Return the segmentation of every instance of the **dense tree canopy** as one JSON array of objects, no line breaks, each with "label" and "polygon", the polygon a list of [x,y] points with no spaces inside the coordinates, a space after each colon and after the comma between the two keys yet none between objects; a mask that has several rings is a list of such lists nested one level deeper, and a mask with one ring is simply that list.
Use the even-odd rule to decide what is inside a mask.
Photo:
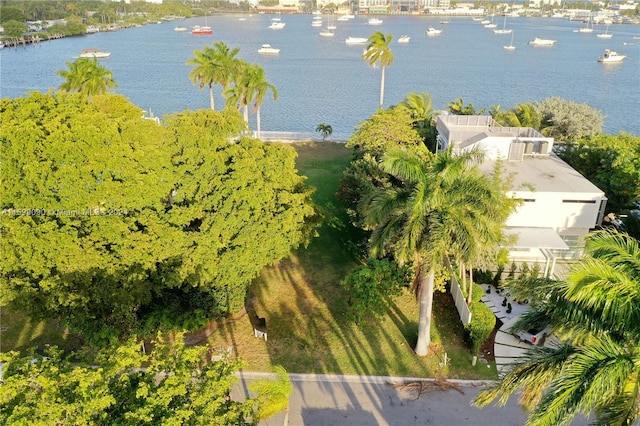
[{"label": "dense tree canopy", "polygon": [[241,117],[234,111],[217,112],[211,111],[186,112],[169,117],[164,127],[141,117],[141,110],[119,95],[96,95],[89,103],[84,95],[34,93],[24,98],[0,101],[3,122],[0,138],[2,144],[0,225],[3,237],[2,266],[3,303],[11,302],[39,317],[61,317],[67,326],[97,340],[126,335],[146,323],[148,329],[234,312],[242,306],[247,285],[264,266],[279,261],[310,235],[305,221],[314,214],[310,189],[295,169],[295,151],[288,147],[235,137],[245,128]]},{"label": "dense tree canopy", "polygon": [[103,350],[90,362],[62,357],[61,351],[50,347],[45,357],[33,355],[21,356],[17,352],[0,353],[0,362],[3,362],[3,397],[0,401],[0,423],[7,425],[63,424],[68,425],[208,425],[231,426],[255,424],[254,409],[261,409],[261,400],[248,399],[243,402],[233,400],[229,397],[233,383],[237,381],[234,373],[242,366],[241,362],[226,359],[213,363],[205,363],[207,347],[185,347],[182,339],[179,335],[176,340],[169,342],[158,338],[150,354],[141,353],[141,345],[133,341],[118,347]]},{"label": "dense tree canopy", "polygon": [[597,110],[585,104],[578,103],[557,97],[552,97],[536,103],[535,108],[537,112],[541,117],[541,129],[542,133],[548,136],[553,137],[561,141],[569,141],[595,135],[601,133],[604,121],[604,116]]},{"label": "dense tree canopy", "polygon": [[621,133],[617,135],[598,135],[582,139],[574,143],[561,144],[556,148],[556,152],[560,157],[603,191],[608,199],[608,210],[618,213],[631,207],[631,203],[640,199],[640,138],[627,133]]}]

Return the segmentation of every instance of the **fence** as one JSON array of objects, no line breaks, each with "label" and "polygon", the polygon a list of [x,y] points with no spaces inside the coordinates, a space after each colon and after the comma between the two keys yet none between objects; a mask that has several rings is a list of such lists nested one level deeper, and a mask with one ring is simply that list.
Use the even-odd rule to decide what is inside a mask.
[{"label": "fence", "polygon": [[465,297],[458,282],[457,276],[450,263],[448,259],[445,258],[445,263],[449,270],[451,275],[451,281],[450,292],[453,298],[461,320],[464,326],[471,322],[472,315],[466,302]]},{"label": "fence", "polygon": [[[306,140],[318,142],[323,140],[321,133],[315,132],[300,132],[278,131],[262,131],[259,133],[254,131],[251,136],[265,141],[294,142]],[[326,137],[326,142],[345,143],[351,136],[351,134],[345,133],[334,133]]]}]

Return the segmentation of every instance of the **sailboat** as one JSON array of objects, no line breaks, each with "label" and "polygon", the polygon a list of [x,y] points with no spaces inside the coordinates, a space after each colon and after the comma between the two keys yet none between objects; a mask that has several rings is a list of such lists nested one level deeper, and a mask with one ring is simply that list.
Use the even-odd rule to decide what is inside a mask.
[{"label": "sailboat", "polygon": [[497,27],[497,25],[493,22],[494,16],[495,15],[491,15],[491,19],[490,23],[484,24],[483,23],[484,28],[492,29]]},{"label": "sailboat", "polygon": [[205,26],[199,26],[197,25],[193,27],[192,32],[191,30],[192,35],[210,35],[213,33],[212,29],[209,25],[208,27],[207,16],[205,12]]},{"label": "sailboat", "polygon": [[590,16],[586,26],[579,29],[575,32],[586,33],[591,33],[593,32],[593,28],[591,16]]},{"label": "sailboat", "polygon": [[515,45],[513,45],[513,41],[514,33],[515,32],[511,31],[511,41],[509,45],[504,45],[502,49],[512,51],[516,49]]},{"label": "sailboat", "polygon": [[599,38],[609,39],[613,37],[613,34],[609,34],[608,31],[609,25],[607,24],[606,28],[604,33],[599,34],[595,35]]},{"label": "sailboat", "polygon": [[506,21],[507,15],[505,12],[504,17],[504,21],[503,28],[501,29],[494,29],[494,33],[497,34],[508,34],[512,33],[512,29],[507,29],[506,26]]}]

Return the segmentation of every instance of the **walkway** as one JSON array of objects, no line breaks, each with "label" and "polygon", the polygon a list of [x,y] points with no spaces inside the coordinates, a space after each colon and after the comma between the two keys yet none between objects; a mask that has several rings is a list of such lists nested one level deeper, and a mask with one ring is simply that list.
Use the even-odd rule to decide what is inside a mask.
[{"label": "walkway", "polygon": [[[499,375],[504,374],[511,364],[523,358],[525,351],[531,347],[529,343],[522,342],[516,337],[505,331],[504,324],[509,322],[529,309],[529,306],[525,304],[519,304],[514,301],[509,301],[512,306],[512,311],[507,314],[507,306],[502,306],[505,296],[495,292],[495,287],[485,284],[480,284],[485,292],[481,300],[491,309],[499,320],[503,323],[503,327],[496,333],[494,344],[494,355],[497,369]],[[490,286],[492,293],[485,293]]]}]

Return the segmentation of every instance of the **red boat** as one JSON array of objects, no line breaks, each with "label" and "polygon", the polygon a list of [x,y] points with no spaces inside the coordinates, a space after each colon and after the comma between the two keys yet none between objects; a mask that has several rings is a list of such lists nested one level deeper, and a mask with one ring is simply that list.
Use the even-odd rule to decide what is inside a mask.
[{"label": "red boat", "polygon": [[192,32],[193,35],[211,35],[213,32],[210,26],[194,26]]}]

